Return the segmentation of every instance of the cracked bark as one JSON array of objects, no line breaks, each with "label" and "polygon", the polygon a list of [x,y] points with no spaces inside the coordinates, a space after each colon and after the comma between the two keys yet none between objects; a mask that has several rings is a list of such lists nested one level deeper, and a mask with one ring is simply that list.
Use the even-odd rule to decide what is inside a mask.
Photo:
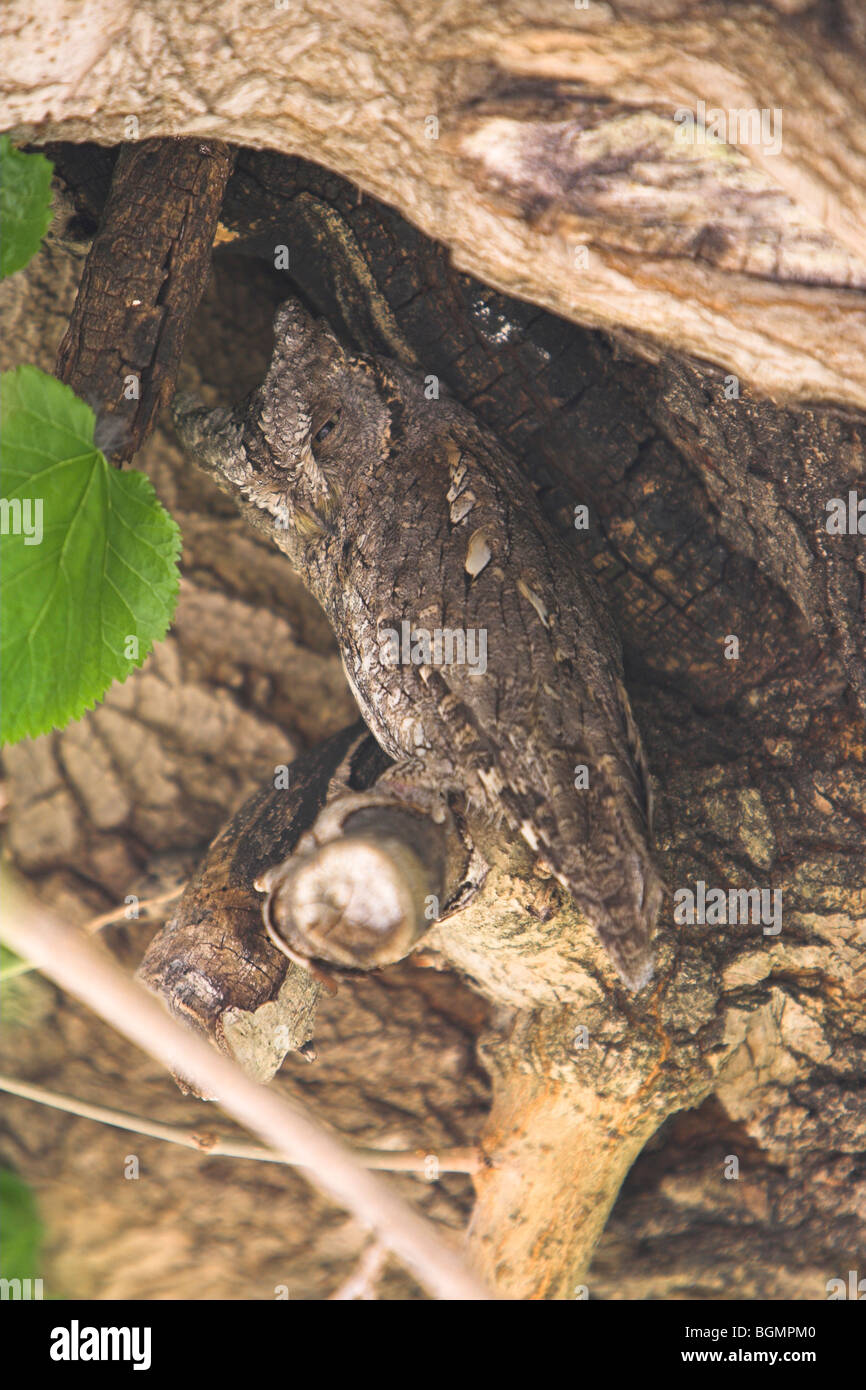
[{"label": "cracked bark", "polygon": [[108,457],[120,463],[129,461],[150,435],[159,412],[172,395],[187,329],[209,273],[211,247],[232,157],[224,142],[152,140],[127,146],[116,161],[112,185],[84,271],[69,326],[58,351],[56,374],[92,405],[97,418],[95,440]]}]

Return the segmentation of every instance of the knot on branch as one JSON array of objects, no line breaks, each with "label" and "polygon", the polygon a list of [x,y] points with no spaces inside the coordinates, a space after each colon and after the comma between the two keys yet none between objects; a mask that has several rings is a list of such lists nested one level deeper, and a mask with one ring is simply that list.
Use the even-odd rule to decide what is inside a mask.
[{"label": "knot on branch", "polygon": [[268,894],[262,912],[270,940],[294,961],[307,967],[317,960],[344,967],[370,971],[408,956],[428,929],[462,902],[470,852],[449,808],[421,796],[411,804],[378,787],[368,792],[341,796],[326,805],[312,828],[301,836],[291,856],[262,875],[255,886]]}]

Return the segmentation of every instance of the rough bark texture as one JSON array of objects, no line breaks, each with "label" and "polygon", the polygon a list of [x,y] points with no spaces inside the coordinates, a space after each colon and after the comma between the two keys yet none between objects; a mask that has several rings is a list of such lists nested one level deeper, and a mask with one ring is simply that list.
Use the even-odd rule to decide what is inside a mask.
[{"label": "rough bark texture", "polygon": [[[435,373],[515,449],[548,517],[589,554],[625,641],[628,684],[656,780],[661,865],[669,886],[781,889],[783,930],[765,937],[759,924],[682,925],[662,911],[658,985],[633,1002],[616,986],[589,930],[505,844],[477,901],[435,928],[422,958],[346,984],[319,1007],[316,1066],[290,1060],[275,1085],[300,1086],[347,1136],[398,1147],[481,1142],[493,1164],[479,1178],[470,1235],[479,1263],[504,1293],[573,1298],[577,1284],[599,1297],[824,1297],[827,1280],[858,1266],[866,1188],[863,1014],[866,972],[863,572],[857,537],[826,534],[825,501],[864,484],[863,423],[830,410],[794,408],[793,398],[863,403],[860,274],[825,237],[856,257],[864,138],[852,50],[863,40],[852,8],[822,4],[794,16],[752,5],[730,15],[668,3],[562,17],[554,44],[533,15],[482,8],[471,36],[437,10],[412,49],[398,16],[380,4],[364,11],[368,58],[341,18],[305,16],[276,60],[272,15],[244,43],[245,88],[215,24],[195,102],[186,103],[188,58],[166,63],[157,6],[137,12],[138,56],[161,53],[160,80],[129,68],[139,110],[183,128],[309,151],[385,195],[494,282],[576,317],[654,335],[663,346],[648,363],[617,339],[573,326],[460,275],[446,251],[336,178],[272,155],[244,153],[229,185],[213,278],[189,345],[185,377],[215,403],[238,397],[265,374],[273,303],[296,288],[357,341]],[[185,580],[177,628],[148,664],[79,725],[6,754],[13,856],[75,920],[192,866],[233,811],[298,751],[347,725],[354,714],[326,627],[279,557],[250,532],[159,432],[142,459],[185,532]],[[785,141],[770,199],[790,232],[804,212],[825,217],[807,272],[761,274],[762,235],[752,219],[732,260],[706,266],[694,250],[656,252],[590,247],[590,274],[564,280],[561,214],[578,215],[555,183],[552,210],[515,211],[515,180],[488,203],[475,159],[446,154],[447,121],[478,151],[522,147],[484,144],[484,127],[521,98],[544,124],[545,103],[596,103],[611,90],[645,123],[656,103],[785,106]],[[287,1281],[303,1297],[333,1286],[363,1240],[292,1178],[160,1150],[151,1160],[161,1185],[122,1182],[121,1155],[87,1127],[13,1102],[4,1148],[41,1181],[64,1291],[126,1296],[171,1292],[246,1297]],[[17,1038],[18,1071],[80,1094],[175,1117],[201,1113],[34,981]],[[49,365],[74,293],[74,263],[56,246],[2,291],[14,323],[3,353]],[[130,95],[122,49],[107,92],[97,55],[79,59],[88,81],[15,97],[22,125],[51,99],[53,132],[103,138]],[[453,1176],[434,1188],[400,1180],[446,1222],[469,1217],[468,1180]],[[111,1181],[96,1214],[114,1234],[98,1242],[77,1226],[71,1201]],[[720,371],[679,361],[675,347],[743,373],[739,397],[726,397]],[[248,258],[284,243],[293,251],[288,278]],[[845,138],[826,161],[827,126],[815,118],[830,97]],[[729,168],[769,178],[751,147],[725,158]],[[471,1046],[480,1035],[493,1092],[489,1110]],[[444,111],[438,146],[422,133],[431,101]],[[790,402],[777,406],[746,389],[746,377]],[[638,219],[603,224],[634,244]],[[589,532],[574,533],[574,506],[590,506]],[[148,935],[139,928],[123,954],[134,964]],[[408,1290],[397,1271],[385,1278],[386,1297]]]},{"label": "rough bark texture", "polygon": [[[1,31],[9,74],[0,88],[0,122],[26,136],[115,143],[128,138],[132,116],[140,136],[197,135],[306,155],[386,201],[452,249],[456,265],[490,283],[592,326],[613,327],[641,341],[718,362],[777,398],[866,403],[866,330],[863,317],[866,131],[862,85],[863,25],[856,0],[825,0],[792,14],[770,5],[632,0],[578,10],[552,0],[529,4],[484,0],[468,25],[463,6],[442,0],[412,17],[391,0],[370,0],[349,13],[327,0],[292,0],[250,16],[230,0],[207,6],[123,0],[106,15],[97,0],[59,0],[38,10],[16,0],[5,8]],[[781,146],[725,115],[725,144],[677,139],[676,111],[698,112],[701,101],[707,111],[782,112]]]},{"label": "rough bark texture", "polygon": [[125,147],[116,163],[111,191],[89,256],[67,331],[58,350],[56,374],[92,406],[97,417],[95,440],[110,459],[127,463],[147,439],[161,410],[171,398],[188,326],[209,274],[211,248],[231,162],[229,148],[222,142],[154,140]]},{"label": "rough bark texture", "polygon": [[[361,725],[333,737],[320,750],[292,764],[291,788],[278,790],[271,785],[254,794],[216,839],[177,908],[151,944],[138,972],[142,981],[165,999],[173,1011],[192,1023],[260,1080],[270,1080],[290,1051],[298,1051],[314,1037],[314,1017],[319,988],[312,976],[287,960],[269,941],[262,930],[261,898],[253,887],[264,871],[289,856],[324,804],[329,783],[342,761],[373,743]],[[367,755],[368,763],[382,771],[388,760]]]}]

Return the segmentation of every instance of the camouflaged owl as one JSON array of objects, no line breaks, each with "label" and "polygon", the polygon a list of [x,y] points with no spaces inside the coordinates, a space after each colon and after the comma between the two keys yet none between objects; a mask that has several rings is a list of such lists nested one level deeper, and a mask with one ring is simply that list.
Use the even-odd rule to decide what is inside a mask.
[{"label": "camouflaged owl", "polygon": [[593,578],[583,572],[577,556],[546,522],[511,454],[465,408],[446,396],[428,400],[424,379],[385,359],[355,355],[293,299],[276,312],[274,355],[264,384],[238,409],[205,410],[187,397],[177,397],[174,416],[182,442],[198,463],[238,500],[252,523],[271,536],[324,608],[336,635],[349,681],[370,731],[411,780],[465,798],[468,825],[505,821],[547,865],[595,929],[626,985],[637,991],[652,975],[651,935],[663,891],[649,851],[650,809],[644,760],[623,683],[621,650]]}]

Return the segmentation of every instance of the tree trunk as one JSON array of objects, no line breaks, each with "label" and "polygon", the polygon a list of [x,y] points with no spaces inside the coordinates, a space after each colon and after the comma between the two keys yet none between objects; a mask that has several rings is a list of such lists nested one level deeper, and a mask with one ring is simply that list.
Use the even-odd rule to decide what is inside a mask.
[{"label": "tree trunk", "polygon": [[[545,0],[528,15],[497,0],[476,7],[471,25],[447,4],[433,4],[415,24],[390,0],[338,15],[315,0],[287,0],[249,22],[231,0],[207,7],[181,5],[165,14],[155,0],[113,7],[109,22],[85,24],[76,0],[38,8],[12,0],[0,29],[8,59],[3,124],[40,139],[119,141],[163,135],[197,135],[305,155],[387,202],[451,250],[455,265],[478,278],[585,324],[623,332],[649,353],[660,347],[715,361],[775,398],[865,404],[866,376],[861,292],[866,274],[866,115],[862,91],[863,22],[856,3],[819,4],[808,14],[788,13],[790,6],[704,4],[657,0],[573,9]],[[676,112],[710,113],[705,131]],[[65,45],[64,73],[56,71],[56,52]]]}]

